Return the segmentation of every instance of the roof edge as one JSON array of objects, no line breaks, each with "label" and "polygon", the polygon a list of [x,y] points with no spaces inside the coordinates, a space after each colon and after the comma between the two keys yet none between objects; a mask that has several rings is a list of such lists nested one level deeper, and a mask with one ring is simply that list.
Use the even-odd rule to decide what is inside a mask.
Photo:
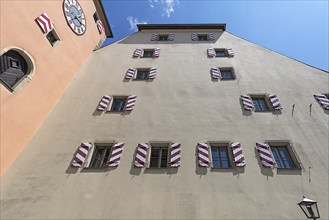
[{"label": "roof edge", "polygon": [[107,17],[105,10],[102,3],[102,0],[93,0],[94,4],[95,4],[96,10],[97,11],[100,18],[103,23],[105,30],[105,34],[107,38],[113,38],[113,34],[111,29],[110,24]]},{"label": "roof edge", "polygon": [[138,24],[137,26],[139,31],[144,30],[154,30],[175,29],[219,29],[225,31],[226,29],[226,24],[222,23],[222,24],[215,23],[217,24]]}]

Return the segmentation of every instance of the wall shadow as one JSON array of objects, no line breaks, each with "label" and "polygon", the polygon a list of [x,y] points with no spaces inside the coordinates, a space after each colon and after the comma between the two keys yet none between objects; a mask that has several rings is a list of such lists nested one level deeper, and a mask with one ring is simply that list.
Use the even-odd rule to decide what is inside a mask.
[{"label": "wall shadow", "polygon": [[96,108],[92,114],[92,116],[97,117],[95,116],[100,116],[101,115],[103,111],[98,110],[97,107]]},{"label": "wall shadow", "polygon": [[198,174],[200,179],[202,176],[207,174],[208,167],[207,169],[207,167],[203,167],[199,166],[198,159],[198,150],[196,146],[195,151],[195,165],[196,167],[195,172],[197,176]]},{"label": "wall shadow", "polygon": [[78,151],[79,151],[79,147],[81,146],[78,146],[76,150],[73,154],[71,161],[70,161],[68,166],[65,172],[67,174],[76,174],[78,172],[79,168],[80,167],[76,167],[72,166],[72,164]]},{"label": "wall shadow", "polygon": [[233,168],[233,175],[237,175],[241,174],[245,172],[245,166],[243,167],[237,167],[236,165],[234,170]]},{"label": "wall shadow", "polygon": [[132,179],[135,176],[139,176],[144,168],[135,167],[134,162],[136,157],[137,151],[138,146],[137,148],[136,146],[135,151],[133,155],[131,166],[129,173],[129,174],[133,176]]},{"label": "wall shadow", "polygon": [[280,175],[302,175],[302,169],[275,169],[277,170],[277,174]]},{"label": "wall shadow", "polygon": [[245,110],[243,106],[243,103],[240,97],[239,99],[240,105],[243,117],[244,116],[251,116],[252,115],[252,111],[251,110],[249,111]]},{"label": "wall shadow", "polygon": [[274,110],[273,109],[272,114],[277,116],[282,115],[282,111],[280,110]]},{"label": "wall shadow", "polygon": [[259,159],[259,154],[256,148],[254,148],[255,158],[257,159],[258,163],[259,166],[262,174],[268,177],[273,177],[274,175],[272,168],[264,167],[262,163],[261,162],[260,157]]}]

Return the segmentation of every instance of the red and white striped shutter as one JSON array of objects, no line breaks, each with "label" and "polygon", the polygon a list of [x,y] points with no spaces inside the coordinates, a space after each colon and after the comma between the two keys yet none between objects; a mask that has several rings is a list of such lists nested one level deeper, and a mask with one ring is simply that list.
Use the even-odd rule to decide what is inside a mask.
[{"label": "red and white striped shutter", "polygon": [[143,49],[139,48],[135,49],[135,50],[133,54],[133,57],[138,58],[136,57],[141,57],[143,53]]},{"label": "red and white striped shutter", "polygon": [[216,55],[215,49],[213,48],[209,48],[208,47],[207,52],[208,57],[215,57]]},{"label": "red and white striped shutter", "polygon": [[322,105],[324,109],[329,110],[329,100],[327,96],[323,94],[314,94],[315,99]]},{"label": "red and white striped shutter", "polygon": [[102,20],[97,20],[96,24],[97,26],[97,28],[100,34],[105,31],[105,28],[102,22],[100,21]]},{"label": "red and white striped shutter", "polygon": [[125,108],[126,111],[132,111],[135,105],[137,97],[136,95],[130,95],[132,96],[128,96],[127,101]]},{"label": "red and white striped shutter", "polygon": [[247,110],[252,110],[254,107],[253,102],[250,96],[248,95],[241,95],[241,97],[240,97],[242,101],[244,109]]},{"label": "red and white striped shutter", "polygon": [[268,144],[261,142],[256,142],[257,148],[261,162],[265,167],[271,167],[275,166],[275,161],[272,155],[270,147]]},{"label": "red and white striped shutter", "polygon": [[149,74],[148,78],[150,79],[154,79],[156,76],[157,72],[157,68],[150,68]]},{"label": "red and white striped shutter", "polygon": [[111,99],[111,96],[107,95],[104,95],[100,101],[98,106],[97,109],[97,110],[102,111],[106,110],[107,109]]},{"label": "red and white striped shutter", "polygon": [[242,148],[240,143],[238,142],[236,142],[231,144],[233,155],[233,161],[237,167],[242,167],[246,165],[245,159],[243,154],[242,153]]},{"label": "red and white striped shutter", "polygon": [[209,167],[210,163],[209,154],[209,147],[207,143],[199,143],[197,144],[198,154],[198,160],[199,166],[205,167]]},{"label": "red and white striped shutter", "polygon": [[234,53],[232,48],[228,48],[230,49],[227,49],[227,52],[229,57],[234,57]]},{"label": "red and white striped shutter", "polygon": [[276,110],[281,110],[282,108],[281,104],[276,94],[269,94],[268,96],[272,105],[272,107]]},{"label": "red and white striped shutter", "polygon": [[107,165],[111,167],[114,167],[119,165],[123,150],[124,146],[124,143],[119,142],[119,143],[114,144],[110,157],[108,158]]},{"label": "red and white striped shutter", "polygon": [[132,68],[129,68],[126,73],[125,78],[126,79],[130,79],[135,75],[136,69]]},{"label": "red and white striped shutter", "polygon": [[212,79],[217,79],[221,78],[220,71],[218,68],[211,68],[211,75]]},{"label": "red and white striped shutter", "polygon": [[93,146],[92,143],[88,142],[82,142],[80,146],[77,151],[74,159],[73,160],[71,165],[75,167],[82,167],[85,162],[89,152]]},{"label": "red and white striped shutter", "polygon": [[214,41],[215,39],[215,37],[213,33],[208,33],[208,41]]},{"label": "red and white striped shutter", "polygon": [[170,33],[168,37],[168,41],[173,41],[175,37],[175,34],[174,33]]},{"label": "red and white striped shutter", "polygon": [[179,167],[180,165],[181,159],[180,155],[181,151],[181,144],[179,143],[173,143],[171,146],[170,159],[170,163],[171,167]]},{"label": "red and white striped shutter", "polygon": [[36,18],[36,20],[41,28],[43,32],[43,33],[47,33],[53,29],[54,27],[50,19],[46,13],[43,13],[43,14]]},{"label": "red and white striped shutter", "polygon": [[160,48],[155,48],[154,50],[153,57],[159,57],[160,55],[160,50],[161,52]]},{"label": "red and white striped shutter", "polygon": [[135,157],[134,166],[137,167],[141,167],[139,168],[145,167],[147,160],[147,156],[149,147],[148,144],[144,143],[139,143],[139,144],[137,148]]},{"label": "red and white striped shutter", "polygon": [[157,34],[153,33],[152,32],[151,41],[158,41],[159,37],[159,35]]},{"label": "red and white striped shutter", "polygon": [[197,41],[198,39],[198,34],[194,33],[192,33],[191,36],[192,41]]}]

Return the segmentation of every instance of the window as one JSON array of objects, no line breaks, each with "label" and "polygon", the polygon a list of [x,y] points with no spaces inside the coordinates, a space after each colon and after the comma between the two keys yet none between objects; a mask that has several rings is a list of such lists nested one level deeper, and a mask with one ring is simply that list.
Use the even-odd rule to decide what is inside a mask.
[{"label": "window", "polygon": [[10,90],[13,91],[16,87],[22,80],[26,79],[28,74],[30,74],[33,69],[33,65],[31,59],[30,61],[29,56],[22,51],[17,49],[11,49],[1,55],[0,60],[1,61],[0,78],[1,83],[5,86]]},{"label": "window", "polygon": [[198,35],[198,41],[208,41],[208,36],[206,35]]},{"label": "window", "polygon": [[277,169],[300,169],[301,167],[298,157],[291,144],[289,141],[279,141],[275,140],[277,141],[268,141],[267,143],[270,147],[272,154],[276,164]]},{"label": "window", "polygon": [[261,97],[255,97],[251,96],[253,103],[255,111],[258,112],[265,111],[269,111],[269,108],[267,103],[266,98],[265,96]]},{"label": "window", "polygon": [[46,34],[46,37],[49,42],[53,47],[57,45],[60,41],[60,39],[58,35],[55,30],[56,29],[52,29],[49,33]]},{"label": "window", "polygon": [[226,50],[222,49],[215,49],[216,58],[217,57],[227,57]]},{"label": "window", "polygon": [[96,11],[93,15],[93,16],[95,23],[99,20],[100,20],[98,15]]},{"label": "window", "polygon": [[114,97],[112,103],[111,111],[115,112],[119,112],[123,111],[126,103],[127,98],[126,100],[126,98],[118,97]]},{"label": "window", "polygon": [[147,80],[149,77],[149,70],[139,70],[138,68],[135,79],[138,80]]},{"label": "window", "polygon": [[230,80],[235,79],[235,75],[234,74],[233,69],[226,69],[226,68],[224,69],[220,68],[221,80]]},{"label": "window", "polygon": [[149,58],[153,57],[154,53],[154,50],[144,50],[143,54],[143,58]]},{"label": "window", "polygon": [[168,147],[170,145],[165,144],[161,145],[156,144],[158,145],[151,145],[151,149],[150,162],[149,167],[152,168],[164,168],[168,167],[168,152],[169,154]]},{"label": "window", "polygon": [[231,167],[229,155],[228,150],[228,145],[211,145],[212,163],[212,168],[229,168]]},{"label": "window", "polygon": [[112,145],[113,144],[97,144],[96,142],[95,147],[95,149],[92,156],[90,166],[89,164],[89,168],[101,168],[105,167],[110,156]]},{"label": "window", "polygon": [[168,39],[169,35],[159,35],[158,41],[168,41]]},{"label": "window", "polygon": [[282,146],[281,147],[277,146],[278,147],[271,146],[271,150],[278,168],[295,168],[294,164],[288,151],[286,147]]}]

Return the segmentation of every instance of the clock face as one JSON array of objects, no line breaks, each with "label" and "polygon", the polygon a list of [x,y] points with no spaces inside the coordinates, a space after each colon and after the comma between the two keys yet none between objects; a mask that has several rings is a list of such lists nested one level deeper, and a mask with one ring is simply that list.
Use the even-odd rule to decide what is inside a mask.
[{"label": "clock face", "polygon": [[64,14],[68,24],[74,33],[78,35],[82,35],[85,33],[86,29],[86,20],[85,15],[80,5],[77,0],[64,0],[63,4]]}]

